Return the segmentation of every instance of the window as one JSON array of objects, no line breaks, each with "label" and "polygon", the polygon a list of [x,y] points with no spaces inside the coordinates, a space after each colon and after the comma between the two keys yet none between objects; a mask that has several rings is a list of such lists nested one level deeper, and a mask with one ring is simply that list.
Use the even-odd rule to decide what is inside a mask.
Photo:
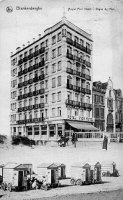
[{"label": "window", "polygon": [[22,113],[19,113],[19,120],[22,120]]},{"label": "window", "polygon": [[38,104],[38,97],[35,97],[34,102],[34,104]]},{"label": "window", "polygon": [[90,44],[88,43],[86,43],[86,48],[90,49]]},{"label": "window", "polygon": [[90,83],[86,83],[86,89],[90,89]]},{"label": "window", "polygon": [[87,110],[86,113],[86,117],[89,118],[90,116],[90,110]]},{"label": "window", "polygon": [[44,96],[41,96],[40,99],[40,103],[44,103]]},{"label": "window", "polygon": [[34,112],[34,118],[38,118],[38,111],[36,109]]},{"label": "window", "polygon": [[102,108],[101,107],[100,112],[101,119],[104,119],[104,108]]},{"label": "window", "polygon": [[58,33],[58,41],[61,41],[61,33],[62,32]]},{"label": "window", "polygon": [[74,39],[74,41],[78,43],[79,40],[77,36],[75,36]]},{"label": "window", "polygon": [[32,98],[30,98],[29,101],[29,106],[33,105],[32,104]]},{"label": "window", "polygon": [[29,92],[32,92],[32,85],[30,85],[29,88]]},{"label": "window", "polygon": [[68,54],[72,54],[72,48],[68,46],[67,48],[67,52]]},{"label": "window", "polygon": [[57,95],[57,101],[61,101],[61,92],[58,92]]},{"label": "window", "polygon": [[38,58],[35,58],[35,64],[38,64]]},{"label": "window", "polygon": [[61,86],[61,76],[58,76],[57,79],[57,86]]},{"label": "window", "polygon": [[52,44],[55,44],[56,42],[56,36],[53,36],[52,39]]},{"label": "window", "polygon": [[84,42],[81,38],[80,40],[80,44],[83,46],[84,46]]},{"label": "window", "polygon": [[28,106],[27,105],[27,100],[24,100],[24,107]]},{"label": "window", "polygon": [[99,118],[99,108],[95,108],[95,118]]},{"label": "window", "polygon": [[62,46],[58,47],[58,56],[62,55],[61,54],[61,47]]},{"label": "window", "polygon": [[24,90],[24,94],[28,93],[27,92],[27,87],[25,87]]},{"label": "window", "polygon": [[44,42],[42,42],[40,46],[41,46],[42,49],[44,46]]},{"label": "window", "polygon": [[19,78],[19,83],[22,83],[22,77]]},{"label": "window", "polygon": [[72,34],[69,32],[67,32],[67,38],[73,39],[72,38]]},{"label": "window", "polygon": [[45,59],[47,62],[48,58],[48,52],[46,52],[45,55]]},{"label": "window", "polygon": [[86,103],[90,103],[90,97],[88,96],[86,96]]},{"label": "window", "polygon": [[56,100],[56,94],[54,93],[52,93],[52,102],[53,104]]},{"label": "window", "polygon": [[34,88],[35,91],[38,90],[38,84],[36,84],[35,83]]},{"label": "window", "polygon": [[75,116],[78,116],[78,110],[75,110]]},{"label": "window", "polygon": [[28,68],[27,67],[27,63],[24,64],[24,69]]},{"label": "window", "polygon": [[39,45],[35,46],[35,51],[38,51],[38,46]]},{"label": "window", "polygon": [[88,69],[86,69],[86,74],[89,75],[90,75],[90,70]]},{"label": "window", "polygon": [[55,108],[52,108],[52,117],[55,117]]},{"label": "window", "polygon": [[46,80],[45,83],[45,89],[48,89],[48,80]]},{"label": "window", "polygon": [[33,53],[33,49],[30,49],[29,52],[29,54],[32,54]]},{"label": "window", "polygon": [[32,111],[30,111],[29,114],[29,119],[32,119]]},{"label": "window", "polygon": [[75,101],[78,101],[79,99],[79,94],[77,93],[75,93]]},{"label": "window", "polygon": [[24,81],[27,81],[27,75],[24,76]]},{"label": "window", "polygon": [[55,88],[56,86],[56,78],[52,78],[52,88]]},{"label": "window", "polygon": [[44,82],[40,82],[40,89],[44,89]]},{"label": "window", "polygon": [[56,63],[55,63],[53,64],[52,65],[52,73],[56,72]]},{"label": "window", "polygon": [[45,69],[45,75],[48,75],[48,66],[46,66]]},{"label": "window", "polygon": [[19,90],[19,95],[22,95],[22,89]]},{"label": "window", "polygon": [[60,71],[61,69],[61,61],[59,61],[58,64],[58,69],[56,70]]},{"label": "window", "polygon": [[61,107],[58,107],[57,110],[58,112],[58,116],[61,116]]},{"label": "window", "polygon": [[56,49],[52,50],[52,58],[55,58],[56,56]]},{"label": "window", "polygon": [[72,68],[72,65],[70,61],[67,61],[67,66],[68,68]]},{"label": "window", "polygon": [[19,104],[19,108],[23,107],[22,106],[22,101],[20,101]]},{"label": "window", "polygon": [[46,41],[46,47],[48,47],[48,38]]},{"label": "window", "polygon": [[48,103],[48,95],[46,93],[45,98],[45,103]]},{"label": "window", "polygon": [[29,75],[29,79],[32,79],[33,78],[33,74],[31,72]]},{"label": "window", "polygon": [[45,118],[49,117],[48,116],[48,109],[45,109]]}]

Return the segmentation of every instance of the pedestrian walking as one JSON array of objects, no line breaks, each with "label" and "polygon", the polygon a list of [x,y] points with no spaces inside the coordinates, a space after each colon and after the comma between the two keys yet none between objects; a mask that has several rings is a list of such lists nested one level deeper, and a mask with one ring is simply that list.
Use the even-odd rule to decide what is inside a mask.
[{"label": "pedestrian walking", "polygon": [[106,150],[107,150],[108,139],[106,135],[105,137],[104,135],[103,146],[102,148]]}]

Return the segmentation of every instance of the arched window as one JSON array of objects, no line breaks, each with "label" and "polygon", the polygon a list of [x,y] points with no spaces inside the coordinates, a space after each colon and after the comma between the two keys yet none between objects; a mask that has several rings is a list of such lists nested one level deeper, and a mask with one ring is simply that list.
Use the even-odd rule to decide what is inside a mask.
[{"label": "arched window", "polygon": [[113,116],[110,112],[107,117],[107,124],[113,124]]},{"label": "arched window", "polygon": [[32,119],[32,111],[30,111],[29,114],[29,119]]},{"label": "arched window", "polygon": [[69,61],[67,61],[67,66],[68,68],[72,68],[72,63]]},{"label": "arched window", "polygon": [[86,89],[90,89],[90,83],[88,81],[86,84]]},{"label": "arched window", "polygon": [[90,70],[88,69],[86,69],[86,74],[89,75],[90,75]]},{"label": "arched window", "polygon": [[69,74],[67,77],[67,84],[72,84],[72,78]]}]

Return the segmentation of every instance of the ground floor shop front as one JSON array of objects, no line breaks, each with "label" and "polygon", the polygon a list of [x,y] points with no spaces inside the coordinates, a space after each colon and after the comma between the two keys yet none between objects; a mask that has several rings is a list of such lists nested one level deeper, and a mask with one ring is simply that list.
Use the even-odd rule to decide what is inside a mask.
[{"label": "ground floor shop front", "polygon": [[[51,121],[40,123],[26,124],[18,125],[11,127],[11,135],[17,135],[26,136],[32,139],[37,140],[57,140],[62,136],[71,137],[74,131],[75,132],[80,132],[80,131],[84,132],[88,132],[97,131],[98,129],[94,127],[92,123],[80,121],[74,120],[68,120],[64,119],[64,120]],[[90,135],[89,133],[88,135]]]}]

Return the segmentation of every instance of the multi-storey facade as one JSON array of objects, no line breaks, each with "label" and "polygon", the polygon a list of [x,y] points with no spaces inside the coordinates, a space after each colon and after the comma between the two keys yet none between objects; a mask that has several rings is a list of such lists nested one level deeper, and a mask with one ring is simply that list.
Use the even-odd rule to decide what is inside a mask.
[{"label": "multi-storey facade", "polygon": [[92,111],[92,40],[91,35],[87,33],[70,22],[65,17],[64,16],[60,22],[49,28],[44,31],[44,36],[22,48],[18,48],[15,54],[11,55],[11,134],[27,135],[28,136],[38,140],[48,139],[48,140],[57,138],[57,136],[63,134],[67,130],[76,129],[81,121],[81,130],[85,128],[89,130],[93,127],[88,125],[93,124]]},{"label": "multi-storey facade", "polygon": [[93,108],[93,118],[95,119],[94,126],[98,128],[99,130],[104,131],[105,129],[105,96],[107,83],[102,83],[99,81],[95,82],[93,82],[92,96]]},{"label": "multi-storey facade", "polygon": [[117,90],[113,88],[113,83],[111,79],[109,78],[108,82],[104,83],[99,82],[101,81],[93,82],[93,116],[95,119],[95,121],[94,126],[98,128],[103,131],[112,133],[121,132],[123,131],[123,100],[122,93],[120,89]]}]

